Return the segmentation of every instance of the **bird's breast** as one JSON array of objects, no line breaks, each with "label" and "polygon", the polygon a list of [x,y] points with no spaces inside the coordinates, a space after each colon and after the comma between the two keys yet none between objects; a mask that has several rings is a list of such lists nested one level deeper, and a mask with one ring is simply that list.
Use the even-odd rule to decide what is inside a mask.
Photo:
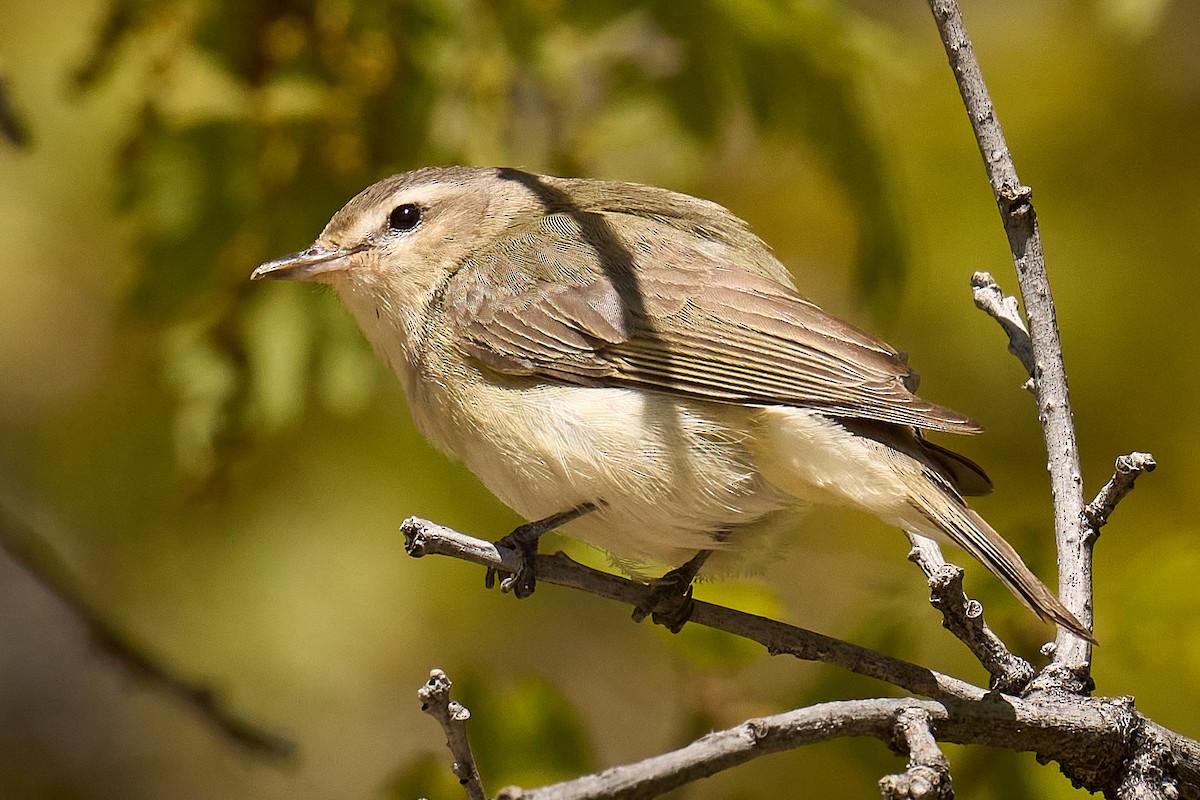
[{"label": "bird's breast", "polygon": [[[751,452],[754,409],[694,401],[653,392],[617,387],[585,387],[550,383],[534,379],[493,378],[480,372],[464,375],[460,365],[448,379],[429,376],[416,391],[424,408],[413,412],[418,424],[432,441],[463,461],[495,495],[527,519],[539,519],[588,502],[602,504],[602,509],[571,524],[564,531],[626,559],[680,563],[697,550],[713,547],[720,536],[754,526],[793,503],[762,479]],[[735,534],[729,543],[740,544]]]}]

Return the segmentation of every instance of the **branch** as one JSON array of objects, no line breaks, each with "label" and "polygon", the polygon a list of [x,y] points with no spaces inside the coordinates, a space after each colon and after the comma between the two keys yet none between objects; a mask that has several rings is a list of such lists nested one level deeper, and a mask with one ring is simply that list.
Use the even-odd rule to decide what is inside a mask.
[{"label": "branch", "polygon": [[[1072,781],[1093,791],[1106,791],[1127,775],[1127,762],[1138,758],[1144,774],[1178,775],[1179,798],[1200,800],[1200,744],[1144,718],[1128,698],[1109,699],[1047,693],[1024,699],[981,689],[971,684],[871,650],[779,622],[696,600],[690,622],[718,629],[762,643],[771,653],[831,663],[935,699],[926,702],[912,699],[863,700],[828,703],[757,720],[705,737],[678,751],[556,785],[533,790],[505,789],[498,797],[561,800],[577,798],[645,798],[771,752],[840,736],[871,735],[892,742],[894,717],[904,708],[922,708],[929,714],[939,741],[981,744],[1037,753],[1042,760],[1058,760]],[[402,525],[406,549],[411,556],[447,555],[506,572],[516,568],[521,558],[517,552],[417,518],[408,518]],[[539,582],[574,588],[637,607],[652,591],[651,587],[578,564],[562,554],[537,556],[536,566]]]},{"label": "branch", "polygon": [[[985,695],[984,690],[965,681],[850,643],[763,617],[697,600],[688,622],[725,631],[762,644],[772,654],[788,654],[803,660],[824,662],[901,687],[913,693],[933,698],[978,699]],[[515,551],[412,516],[401,524],[406,550],[413,557],[435,554],[450,556],[502,571],[513,571],[519,563],[519,554]],[[559,553],[537,556],[536,573],[540,582],[573,588],[636,607],[651,597],[651,586],[584,566]]]},{"label": "branch", "polygon": [[930,714],[925,708],[910,706],[901,710],[897,715],[895,726],[896,744],[909,753],[909,760],[905,773],[886,776],[880,780],[881,794],[885,800],[952,800],[954,795],[951,783],[948,761],[938,746],[933,734]]},{"label": "branch", "polygon": [[[1114,795],[1125,800],[1174,800],[1182,795],[1176,773],[1184,773],[1184,766],[1167,738],[1162,736],[1153,724],[1138,714],[1138,725],[1131,737],[1132,753],[1127,760]],[[1131,705],[1133,698],[1125,698]]]},{"label": "branch", "polygon": [[[829,702],[776,715],[752,719],[730,729],[713,732],[677,750],[573,780],[534,789],[504,788],[496,800],[612,800],[653,797],[767,754],[843,737],[871,736],[890,744],[896,741],[898,721],[911,760],[938,771],[940,761],[932,730],[939,741],[990,746],[1037,753],[1039,759],[1086,765],[1070,773],[1077,784],[1092,791],[1115,791],[1128,759],[1155,751],[1162,759],[1183,762],[1197,743],[1173,733],[1156,740],[1157,751],[1139,746],[1138,736],[1159,731],[1122,700],[1079,698],[1025,700],[991,695],[974,701],[883,698]],[[1178,789],[1178,797],[1191,800],[1200,796],[1200,784],[1182,779],[1177,787],[1164,781],[1163,785]]]},{"label": "branch", "polygon": [[927,576],[931,594],[930,603],[943,614],[943,626],[967,646],[991,676],[990,688],[1009,694],[1021,694],[1035,675],[1035,670],[1029,662],[1011,652],[1004,643],[987,625],[983,618],[983,607],[977,600],[967,597],[963,588],[963,569],[946,562],[937,543],[930,538],[909,532],[908,536],[913,546],[908,558],[919,565]]},{"label": "branch", "polygon": [[66,607],[74,617],[84,625],[94,645],[111,657],[132,676],[146,682],[183,702],[203,721],[240,748],[272,758],[287,758],[295,752],[293,743],[239,716],[230,710],[212,688],[182,677],[154,658],[114,624],[102,617],[95,607],[83,597],[65,562],[38,530],[5,504],[0,502],[0,549],[24,569],[32,578]]},{"label": "branch", "polygon": [[989,272],[974,272],[971,283],[975,305],[989,314],[999,323],[1009,338],[1009,352],[1019,359],[1030,377],[1030,381],[1025,384],[1028,389],[1033,390],[1033,379],[1036,369],[1032,343],[1015,297],[1005,295]]},{"label": "branch", "polygon": [[[915,700],[881,698],[830,702],[771,716],[752,719],[732,728],[711,733],[678,750],[569,781],[533,789],[509,787],[502,790],[495,800],[616,800],[654,797],[693,781],[713,775],[765,755],[809,744],[850,736],[872,736],[886,742],[891,740],[894,720],[900,710],[917,705]],[[928,700],[931,709],[946,710]]]},{"label": "branch", "polygon": [[486,800],[481,778],[471,750],[466,732],[466,722],[470,716],[469,710],[449,698],[452,683],[441,669],[433,669],[428,680],[418,691],[418,696],[422,703],[422,710],[437,720],[442,727],[447,739],[446,743],[453,757],[452,771],[466,791],[469,800]]},{"label": "branch", "polygon": [[1114,474],[1101,490],[1093,501],[1086,506],[1084,513],[1093,532],[1097,535],[1115,509],[1118,503],[1133,489],[1136,479],[1144,472],[1152,472],[1157,466],[1152,454],[1143,452],[1134,452],[1116,458]]},{"label": "branch", "polygon": [[[1054,503],[1060,598],[1086,627],[1093,624],[1091,552],[1086,540],[1080,463],[1057,322],[1045,265],[1040,233],[1029,187],[1021,184],[956,1],[952,0],[928,0],[969,117],[1008,238],[1028,319],[1033,356],[1034,389],[1046,448]],[[1055,659],[1085,678],[1091,658],[1091,644],[1061,628],[1058,633]]]}]

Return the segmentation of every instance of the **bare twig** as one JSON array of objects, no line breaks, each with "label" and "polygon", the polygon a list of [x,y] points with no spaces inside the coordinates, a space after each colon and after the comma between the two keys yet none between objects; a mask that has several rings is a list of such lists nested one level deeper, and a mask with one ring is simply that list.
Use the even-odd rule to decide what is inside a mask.
[{"label": "bare twig", "polygon": [[[1053,495],[1061,601],[1090,629],[1093,621],[1091,555],[1083,528],[1084,506],[1080,462],[1056,317],[1045,265],[1040,233],[1032,201],[1032,191],[1019,180],[957,3],[952,0],[928,0],[966,108],[1006,231],[1028,319],[1034,360],[1034,386],[1046,448]],[[1091,644],[1061,628],[1054,657],[1077,673],[1086,673],[1091,659]]]},{"label": "bare twig", "polygon": [[1036,369],[1032,343],[1015,297],[1005,295],[991,274],[986,272],[977,272],[972,275],[971,283],[975,305],[989,314],[999,323],[1009,338],[1008,350],[1019,359],[1030,377],[1030,381],[1026,383],[1026,388],[1033,389],[1033,379]]},{"label": "bare twig", "polygon": [[1134,452],[1127,455],[1122,455],[1116,459],[1114,473],[1112,477],[1099,492],[1094,500],[1085,507],[1085,514],[1092,529],[1096,534],[1104,526],[1120,501],[1133,489],[1136,479],[1144,472],[1152,472],[1157,466],[1152,454],[1143,452]]},{"label": "bare twig", "polygon": [[967,597],[963,588],[963,572],[961,568],[946,562],[936,542],[919,534],[909,533],[909,539],[913,546],[908,558],[918,565],[927,576],[931,594],[930,602],[943,615],[943,626],[967,646],[991,676],[991,688],[1009,694],[1021,694],[1035,675],[1034,667],[1026,660],[1012,653],[984,621],[982,605],[975,599]]},{"label": "bare twig", "polygon": [[[890,744],[896,740],[896,724],[901,714],[913,714],[903,733],[908,748],[916,746],[920,759],[932,765],[938,760],[930,751],[932,740],[921,732],[917,722],[923,716],[936,731],[938,741],[999,747],[1036,753],[1040,759],[1086,765],[1070,773],[1079,784],[1093,791],[1109,791],[1117,785],[1138,733],[1140,715],[1121,700],[1043,697],[1034,701],[991,695],[976,701],[883,698],[829,702],[745,722],[732,728],[711,733],[675,751],[568,781],[533,789],[510,787],[501,791],[496,800],[591,800],[652,797],[767,754],[841,737],[872,736]],[[1172,733],[1158,741],[1166,750],[1158,755],[1182,762],[1197,743]],[[1180,798],[1200,798],[1200,785],[1181,778],[1178,788]]]},{"label": "bare twig", "polygon": [[880,789],[884,800],[951,800],[954,796],[948,762],[938,746],[933,734],[930,714],[925,708],[909,706],[899,711],[896,718],[895,731],[895,745],[909,753],[908,764],[904,773],[886,776],[880,780]]},{"label": "bare twig", "polygon": [[157,660],[110,621],[105,619],[93,604],[85,599],[65,562],[37,529],[5,504],[0,503],[0,548],[46,590],[58,599],[86,628],[94,645],[132,675],[182,701],[202,720],[235,745],[258,754],[275,758],[286,758],[293,754],[294,746],[291,742],[239,716],[230,710],[211,687],[184,678]]},{"label": "bare twig", "polygon": [[418,691],[418,696],[422,703],[422,710],[437,720],[442,727],[447,739],[447,745],[453,757],[452,771],[464,787],[469,800],[486,800],[481,778],[470,747],[466,731],[466,723],[470,716],[469,710],[450,698],[451,681],[441,669],[433,669],[428,680]]},{"label": "bare twig", "polygon": [[[773,654],[788,654],[804,660],[821,661],[898,686],[920,695],[933,698],[978,699],[986,693],[983,689],[953,677],[840,640],[773,620],[701,601],[695,601],[689,622],[725,631],[760,643]],[[513,570],[520,561],[517,552],[415,517],[405,520],[401,527],[409,554],[415,557],[434,554],[446,555],[504,571]],[[536,567],[539,582],[574,588],[637,607],[651,596],[650,586],[584,566],[560,554],[537,556]]]}]

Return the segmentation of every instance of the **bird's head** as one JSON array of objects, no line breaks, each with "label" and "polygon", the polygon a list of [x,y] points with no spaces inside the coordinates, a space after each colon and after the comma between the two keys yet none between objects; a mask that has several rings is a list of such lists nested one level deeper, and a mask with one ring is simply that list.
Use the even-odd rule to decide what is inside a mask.
[{"label": "bird's head", "polygon": [[511,171],[486,168],[444,167],[421,169],[389,177],[365,189],[336,213],[310,248],[260,265],[252,274],[252,279],[272,278],[321,282],[333,285],[341,293],[385,295],[391,300],[421,297],[467,261],[479,248],[496,239],[504,230],[543,203],[525,186],[504,176]]}]

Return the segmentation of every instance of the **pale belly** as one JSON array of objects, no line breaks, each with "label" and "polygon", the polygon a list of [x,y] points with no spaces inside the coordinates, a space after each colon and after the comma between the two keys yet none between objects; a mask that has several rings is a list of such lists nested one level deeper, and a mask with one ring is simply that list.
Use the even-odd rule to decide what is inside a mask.
[{"label": "pale belly", "polygon": [[794,509],[797,502],[761,477],[753,456],[757,410],[702,402],[628,389],[545,385],[516,388],[477,384],[472,403],[460,403],[445,397],[439,413],[418,416],[418,423],[433,441],[463,461],[494,494],[524,517],[536,520],[588,502],[602,507],[563,528],[564,533],[604,549],[631,568],[648,561],[677,566],[703,548],[764,554],[762,539],[789,522],[781,512]]}]

